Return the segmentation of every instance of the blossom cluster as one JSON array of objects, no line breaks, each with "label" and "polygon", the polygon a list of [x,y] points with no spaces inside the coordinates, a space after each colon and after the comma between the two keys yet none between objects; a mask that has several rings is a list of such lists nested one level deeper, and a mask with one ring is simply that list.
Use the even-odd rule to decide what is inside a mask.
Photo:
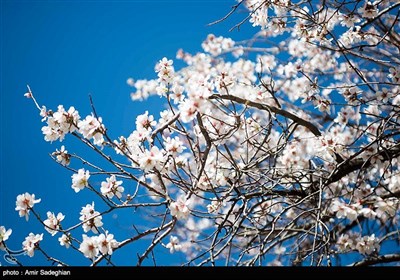
[{"label": "blossom cluster", "polygon": [[352,250],[357,250],[360,254],[367,255],[375,254],[379,253],[380,247],[380,240],[373,234],[369,236],[357,236],[354,234],[344,234],[339,237],[336,244],[339,251],[343,253]]},{"label": "blossom cluster", "polygon": [[94,207],[94,202],[91,203],[93,204],[87,204],[86,206],[82,207],[82,209],[80,212],[80,216],[79,220],[83,222],[82,227],[85,233],[89,231],[91,231],[96,234],[99,233],[99,228],[103,226],[102,217],[100,213],[101,212],[96,211]]},{"label": "blossom cluster", "polygon": [[44,105],[42,108],[40,114],[43,118],[42,121],[46,121],[47,126],[42,127],[42,132],[46,141],[52,142],[58,140],[63,141],[66,135],[77,131],[83,135],[83,137],[89,140],[93,139],[95,145],[101,146],[104,141],[103,135],[105,131],[105,127],[102,123],[102,117],[97,118],[92,115],[88,115],[85,119],[81,120],[79,113],[72,105],[66,112],[63,105],[59,105],[56,112],[49,111]]},{"label": "blossom cluster", "polygon": [[[236,41],[231,38],[209,34],[201,44],[202,51],[194,54],[179,50],[176,57],[186,65],[178,70],[173,59],[163,57],[155,64],[155,79],[128,79],[127,84],[133,88],[131,95],[132,100],[144,100],[152,95],[159,95],[168,105],[158,114],[143,109],[134,120],[134,126],[128,134],[112,138],[95,112],[82,119],[74,106],[66,110],[60,104],[55,113],[37,105],[46,125],[42,129],[46,141],[63,141],[67,134],[73,134],[112,165],[110,171],[67,151],[64,145],[52,153],[53,159],[71,171],[71,187],[77,193],[85,189],[99,196],[100,203],[92,203],[82,207],[78,224],[69,231],[62,228],[63,214],[49,211],[43,225],[52,236],[62,232],[58,240],[61,246],[77,248],[86,257],[95,262],[114,252],[120,245],[104,227],[103,216],[119,208],[133,208],[135,213],[147,213],[138,223],[150,228],[146,231],[133,225],[137,236],[126,240],[123,244],[134,242],[142,236],[153,235],[153,240],[144,255],[156,252],[155,248],[159,243],[172,253],[183,252],[190,261],[197,260],[203,265],[226,256],[226,263],[237,261],[236,265],[262,263],[273,255],[275,265],[291,261],[290,255],[296,255],[294,262],[328,263],[325,254],[316,249],[322,242],[333,255],[357,252],[363,257],[379,254],[386,234],[398,236],[400,177],[399,138],[400,72],[396,56],[398,51],[396,16],[393,12],[398,4],[394,1],[343,3],[340,9],[330,3],[301,2],[294,4],[287,0],[237,0],[248,9],[248,22],[258,30],[250,41]],[[35,204],[41,202],[32,193],[18,195],[15,210],[27,219]],[[23,244],[24,251],[32,257],[44,235],[30,233]],[[0,226],[0,248],[4,249],[11,232]],[[84,233],[93,232],[95,236],[82,235],[82,242],[77,241],[73,231],[81,226]],[[72,166],[71,158],[77,158],[86,168]],[[26,97],[34,98],[30,90]],[[162,243],[168,236],[169,243]]]},{"label": "blossom cluster", "polygon": [[103,255],[112,255],[114,249],[118,247],[119,243],[114,239],[114,235],[107,232],[102,233],[97,236],[92,236],[90,237],[85,234],[82,235],[82,241],[79,247],[79,251],[81,251],[84,255],[86,257],[93,260],[100,254]]}]

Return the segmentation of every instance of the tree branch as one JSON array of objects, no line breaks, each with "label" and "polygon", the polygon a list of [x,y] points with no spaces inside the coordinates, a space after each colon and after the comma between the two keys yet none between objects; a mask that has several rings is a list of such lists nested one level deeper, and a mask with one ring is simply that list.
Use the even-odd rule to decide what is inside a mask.
[{"label": "tree branch", "polygon": [[[365,160],[361,158],[358,158],[351,161],[345,161],[340,165],[339,165],[337,170],[328,180],[326,184],[330,184],[336,182],[345,176],[361,168],[368,168],[372,164],[370,160],[365,161]],[[399,143],[395,145],[390,149],[386,150],[382,150],[382,151],[377,154],[385,160],[385,161],[390,160],[396,157],[400,156],[400,143]]]},{"label": "tree branch", "polygon": [[289,112],[282,109],[264,104],[258,103],[245,99],[236,96],[228,95],[214,95],[209,96],[209,99],[221,99],[233,101],[241,104],[245,105],[265,111],[268,111],[282,116],[290,119],[299,125],[305,127],[312,133],[316,136],[321,136],[321,132],[319,130],[316,125],[297,116]]},{"label": "tree branch", "polygon": [[358,262],[356,262],[348,266],[366,266],[378,264],[395,262],[400,261],[400,254],[385,254],[387,255],[383,255],[375,257],[370,257]]}]

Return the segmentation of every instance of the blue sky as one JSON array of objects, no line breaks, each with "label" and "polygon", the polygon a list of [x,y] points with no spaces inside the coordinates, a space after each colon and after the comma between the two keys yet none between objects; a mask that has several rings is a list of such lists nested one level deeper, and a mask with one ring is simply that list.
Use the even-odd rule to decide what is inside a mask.
[{"label": "blue sky", "polygon": [[[135,103],[130,100],[130,89],[126,82],[127,78],[155,78],[154,64],[164,56],[175,59],[176,51],[180,48],[193,53],[201,51],[200,44],[209,33],[230,36],[236,41],[250,36],[244,31],[227,33],[235,22],[234,18],[212,27],[206,24],[224,16],[235,2],[231,0],[207,1],[152,1],[35,1],[1,0],[1,66],[0,95],[1,99],[0,208],[0,225],[14,229],[8,243],[11,249],[20,250],[22,242],[29,232],[38,233],[44,232],[43,247],[60,259],[72,252],[59,247],[56,238],[52,238],[32,216],[28,223],[14,210],[16,195],[26,192],[34,193],[43,201],[34,208],[44,216],[47,211],[64,212],[69,225],[78,219],[81,207],[92,201],[92,196],[82,192],[77,195],[71,188],[71,173],[57,165],[48,155],[64,143],[70,152],[85,153],[80,144],[68,138],[65,142],[45,143],[41,130],[43,124],[37,110],[31,101],[23,97],[29,83],[40,105],[45,105],[54,110],[62,103],[67,110],[72,105],[80,112],[81,118],[91,113],[88,95],[92,95],[97,110],[114,139],[121,135],[128,136],[133,129],[136,116],[147,110],[154,113],[163,106],[157,96],[146,103]],[[27,265],[51,265],[41,257],[37,259],[24,256],[20,260]],[[130,252],[121,250],[118,258],[123,265],[134,264]],[[68,264],[90,264],[70,255]],[[110,231],[120,222],[116,220],[107,220]],[[84,154],[91,160],[93,154]],[[115,232],[117,240],[123,238]],[[162,262],[170,264],[166,257]],[[8,265],[1,258],[2,265]]]}]

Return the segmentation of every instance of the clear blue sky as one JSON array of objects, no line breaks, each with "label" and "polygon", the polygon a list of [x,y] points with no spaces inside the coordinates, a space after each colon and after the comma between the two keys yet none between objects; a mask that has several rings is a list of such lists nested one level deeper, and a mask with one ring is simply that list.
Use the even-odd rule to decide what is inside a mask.
[{"label": "clear blue sky", "polygon": [[[1,88],[0,191],[0,225],[14,229],[8,243],[12,249],[19,250],[22,242],[29,232],[38,233],[44,232],[44,241],[42,245],[48,252],[61,259],[73,251],[58,246],[57,239],[50,236],[32,215],[28,223],[14,210],[16,195],[26,192],[34,193],[43,201],[34,208],[44,216],[47,211],[62,212],[66,215],[65,224],[69,225],[78,220],[80,208],[93,200],[89,192],[76,194],[71,188],[71,173],[57,165],[48,155],[64,143],[70,152],[82,152],[81,146],[75,141],[55,142],[51,145],[43,139],[41,118],[31,100],[22,97],[29,83],[39,103],[55,110],[60,103],[67,109],[71,106],[76,106],[82,118],[91,112],[88,95],[92,94],[98,114],[102,117],[114,140],[121,135],[128,136],[133,129],[136,116],[147,110],[155,113],[160,106],[159,98],[153,98],[147,103],[135,103],[130,100],[130,89],[126,84],[126,78],[155,78],[154,64],[164,56],[175,59],[176,51],[180,48],[193,53],[201,51],[200,45],[208,33],[230,36],[238,41],[249,35],[245,31],[228,33],[229,28],[236,22],[232,20],[210,27],[205,26],[226,14],[235,2],[231,0],[201,1],[182,0],[178,1],[35,1],[1,0],[1,77],[0,84]],[[120,241],[127,231],[117,225],[120,221],[106,218],[106,225]],[[115,258],[116,262],[124,265],[135,264],[136,260],[130,251],[121,251]],[[51,265],[41,257],[37,259],[25,256],[20,259],[26,265]],[[67,258],[70,265],[89,264],[89,260],[82,263],[83,258],[77,259],[73,254]],[[174,264],[166,257],[161,263]],[[3,265],[8,264],[0,259]]]}]

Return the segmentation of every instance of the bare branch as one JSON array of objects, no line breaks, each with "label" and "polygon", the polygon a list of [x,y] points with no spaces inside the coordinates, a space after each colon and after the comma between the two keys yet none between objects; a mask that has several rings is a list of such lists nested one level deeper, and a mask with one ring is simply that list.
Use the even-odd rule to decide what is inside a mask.
[{"label": "bare branch", "polygon": [[369,257],[361,261],[353,263],[354,264],[348,265],[351,266],[367,266],[379,264],[389,263],[396,262],[400,261],[400,254],[385,254],[387,255],[382,255],[374,257]]}]

